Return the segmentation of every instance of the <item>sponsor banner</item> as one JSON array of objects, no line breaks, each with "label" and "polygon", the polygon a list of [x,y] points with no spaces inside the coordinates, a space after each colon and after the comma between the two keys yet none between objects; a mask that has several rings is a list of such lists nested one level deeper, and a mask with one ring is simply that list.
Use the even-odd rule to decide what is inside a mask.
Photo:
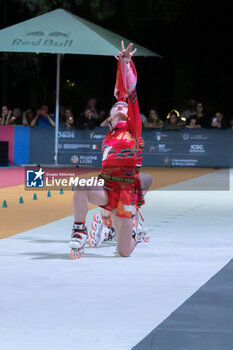
[{"label": "sponsor banner", "polygon": [[[143,166],[166,167],[233,167],[233,130],[217,130],[207,129],[172,131],[161,131],[150,129],[143,129],[142,136],[145,142],[145,147],[143,153]],[[102,156],[101,146],[103,139],[108,132],[108,128],[97,128],[93,130],[79,130],[73,129],[68,131],[64,129],[60,128],[59,133],[59,164],[74,165],[85,167],[86,166],[101,167]],[[54,129],[41,127],[30,128],[30,164],[54,164]],[[43,128],[43,143],[41,143],[41,136]]]},{"label": "sponsor banner", "polygon": [[145,149],[144,154],[148,154],[146,153],[160,155],[165,153],[170,155],[175,154],[181,154],[186,155],[191,153],[198,154],[204,154],[208,155],[211,149],[211,144],[191,143],[184,143],[186,144],[170,141],[172,142],[161,143],[161,142],[156,144],[149,141],[149,142],[145,144]]},{"label": "sponsor banner", "polygon": [[73,130],[68,132],[61,130],[59,132],[59,160],[60,164],[74,164],[80,166],[86,167],[91,166],[101,166],[102,158],[101,144],[103,139],[108,132],[108,128],[97,128],[93,130]]},{"label": "sponsor banner", "polygon": [[220,130],[204,129],[192,130],[188,130],[159,132],[147,132],[147,130],[143,130],[143,137],[145,141],[145,146],[143,154],[143,166],[176,167],[232,167],[233,163],[233,131],[229,129],[227,130]]}]

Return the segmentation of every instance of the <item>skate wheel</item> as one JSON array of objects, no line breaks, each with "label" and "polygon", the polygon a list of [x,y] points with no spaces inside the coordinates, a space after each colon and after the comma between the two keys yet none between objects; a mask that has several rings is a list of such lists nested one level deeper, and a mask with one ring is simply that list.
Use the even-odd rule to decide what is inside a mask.
[{"label": "skate wheel", "polygon": [[100,222],[101,220],[101,219],[100,215],[96,213],[95,215],[94,213],[94,221],[96,222]]},{"label": "skate wheel", "polygon": [[97,230],[98,226],[98,223],[95,221],[93,221],[91,225],[93,230]]},{"label": "skate wheel", "polygon": [[91,230],[90,233],[90,237],[94,239],[95,237],[96,230],[95,232],[95,230]]},{"label": "skate wheel", "polygon": [[72,261],[73,260],[77,259],[77,254],[76,249],[71,249],[70,253],[70,257]]},{"label": "skate wheel", "polygon": [[110,233],[106,231],[104,233],[104,241],[108,240],[110,236]]},{"label": "skate wheel", "polygon": [[91,248],[95,247],[95,240],[93,238],[89,238],[88,243]]},{"label": "skate wheel", "polygon": [[70,256],[71,260],[75,260],[80,258],[83,257],[83,252],[80,253],[77,249],[71,249],[70,254]]},{"label": "skate wheel", "polygon": [[150,241],[151,237],[147,236],[149,237],[143,237],[143,241],[147,243],[148,242]]}]

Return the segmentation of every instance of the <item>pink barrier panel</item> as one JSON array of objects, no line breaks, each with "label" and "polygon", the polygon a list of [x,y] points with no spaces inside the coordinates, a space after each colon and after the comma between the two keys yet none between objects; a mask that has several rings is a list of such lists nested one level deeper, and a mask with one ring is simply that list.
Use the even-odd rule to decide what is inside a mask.
[{"label": "pink barrier panel", "polygon": [[0,170],[0,188],[8,187],[13,186],[21,185],[25,183],[25,169],[23,168],[18,167],[14,168],[15,167],[11,167],[9,168],[5,168]]},{"label": "pink barrier panel", "polygon": [[7,126],[0,126],[0,141],[8,141],[9,143],[9,151],[8,155],[9,157],[9,161],[12,163],[14,163],[14,126],[10,126],[6,125]]}]

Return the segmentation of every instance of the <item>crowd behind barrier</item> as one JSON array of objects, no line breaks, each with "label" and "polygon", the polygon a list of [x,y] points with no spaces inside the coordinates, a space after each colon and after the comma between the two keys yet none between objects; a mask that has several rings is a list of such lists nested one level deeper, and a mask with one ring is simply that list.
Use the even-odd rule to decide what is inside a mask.
[{"label": "crowd behind barrier", "polygon": [[[232,139],[233,119],[225,117],[222,111],[207,115],[203,103],[191,99],[181,113],[173,108],[165,117],[161,117],[155,108],[151,108],[146,116],[141,114],[143,130],[142,135],[145,140],[145,146],[143,160],[143,165],[148,166],[220,167],[233,167],[233,157],[232,152],[233,148]],[[9,162],[16,164],[54,164],[54,138],[55,116],[49,112],[48,106],[44,104],[37,110],[30,108],[23,112],[20,108],[9,109],[6,105],[2,107],[0,119],[0,141],[9,143]],[[97,103],[96,98],[91,98],[81,113],[75,115],[72,108],[60,106],[59,111],[59,160],[60,164],[100,166],[102,157],[101,152],[101,141],[108,131],[108,121],[109,111],[97,109]],[[43,134],[43,142],[40,141]]]},{"label": "crowd behind barrier", "polygon": [[[222,129],[233,128],[233,118],[227,118],[222,111],[217,111],[208,115],[205,110],[204,106],[202,102],[197,102],[191,98],[186,108],[183,108],[181,113],[175,109],[171,110],[166,116],[161,117],[156,108],[150,108],[147,114],[145,115],[141,112],[142,128],[151,128],[167,130],[179,130],[185,128],[189,129],[204,128],[209,128]],[[87,129],[93,129],[96,127],[104,127],[108,125],[108,117],[110,112],[105,109],[96,109],[97,101],[95,97],[88,100],[86,107],[81,111],[83,112],[77,114],[73,112],[73,108],[61,106],[59,108],[59,125],[66,127],[67,130],[74,128],[78,130]],[[48,106],[44,104],[39,107],[38,109],[30,108],[24,111],[20,108],[15,108],[11,110],[8,106],[2,106],[0,120],[0,125],[21,125],[33,127],[42,126],[51,127],[55,127],[55,118],[54,114],[50,113]]]}]

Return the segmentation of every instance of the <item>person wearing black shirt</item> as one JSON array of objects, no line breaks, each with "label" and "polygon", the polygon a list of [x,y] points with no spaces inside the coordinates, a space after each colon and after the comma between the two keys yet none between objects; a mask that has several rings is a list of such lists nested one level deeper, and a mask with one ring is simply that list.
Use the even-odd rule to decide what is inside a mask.
[{"label": "person wearing black shirt", "polygon": [[212,120],[211,124],[211,128],[225,129],[230,127],[229,123],[224,116],[223,113],[217,112],[216,111],[215,115]]},{"label": "person wearing black shirt", "polygon": [[89,107],[86,107],[84,110],[77,119],[76,124],[75,123],[76,128],[80,130],[80,129],[84,129],[86,128],[91,129],[95,128],[97,124],[97,120],[94,118],[94,114],[93,113]]}]

